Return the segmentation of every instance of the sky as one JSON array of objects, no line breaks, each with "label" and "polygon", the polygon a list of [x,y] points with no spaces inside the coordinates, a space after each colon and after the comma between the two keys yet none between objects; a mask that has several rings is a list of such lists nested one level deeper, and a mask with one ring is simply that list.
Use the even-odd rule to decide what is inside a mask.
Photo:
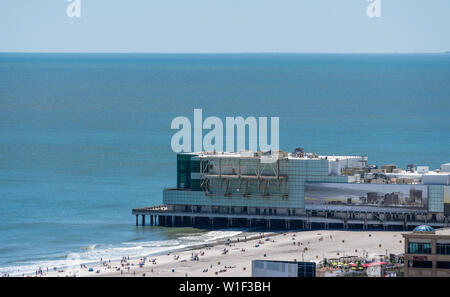
[{"label": "sky", "polygon": [[369,4],[368,0],[128,0],[81,0],[81,17],[69,18],[66,13],[69,0],[1,0],[0,5],[0,52],[127,52],[150,53],[227,53],[260,52],[321,53],[393,53],[439,52],[450,51],[450,0],[381,0],[381,18],[369,18],[365,12]]}]

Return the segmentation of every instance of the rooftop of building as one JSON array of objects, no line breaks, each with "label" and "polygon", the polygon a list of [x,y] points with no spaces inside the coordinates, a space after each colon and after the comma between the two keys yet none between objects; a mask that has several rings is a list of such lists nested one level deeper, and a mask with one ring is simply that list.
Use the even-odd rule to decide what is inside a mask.
[{"label": "rooftop of building", "polygon": [[440,236],[445,236],[446,238],[450,237],[450,228],[448,227],[435,229],[427,225],[422,225],[413,229],[413,231],[402,235],[408,236],[419,237],[425,236],[423,237],[433,236],[431,237]]},{"label": "rooftop of building", "polygon": [[[450,163],[442,164],[441,167],[446,169],[430,170],[428,166],[417,166],[412,164],[407,166],[406,170],[399,167],[393,164],[378,166],[368,164],[368,157],[364,155],[321,155],[313,153],[304,152],[303,148],[298,148],[291,152],[285,152],[281,150],[277,151],[258,151],[256,152],[247,150],[238,152],[222,152],[208,151],[181,153],[187,155],[194,155],[200,158],[233,159],[261,159],[262,164],[266,158],[268,160],[264,163],[273,162],[278,159],[297,160],[327,160],[330,162],[336,162],[348,160],[353,160],[352,164],[344,162],[339,168],[348,170],[347,172],[334,173],[334,175],[349,175],[358,174],[355,172],[348,174],[349,170],[365,170],[366,178],[372,174],[383,174],[386,178],[391,179],[390,183],[398,183],[393,178],[402,179],[398,182],[402,184],[404,183],[421,184],[423,178],[427,178],[426,184],[431,184],[435,183],[442,184],[450,184],[450,172],[447,168]],[[405,182],[404,179],[412,180],[408,182]],[[362,165],[354,165],[359,162]],[[446,175],[448,177],[446,183],[445,179]]]},{"label": "rooftop of building", "polygon": [[433,175],[438,176],[445,176],[450,175],[450,172],[431,171],[429,171],[425,173],[413,172],[405,170],[400,170],[402,171],[394,172],[390,172],[384,173],[388,176],[395,176],[400,175],[410,177],[421,177],[425,175],[429,176]]},{"label": "rooftop of building", "polygon": [[255,152],[251,151],[229,152],[209,152],[205,151],[199,152],[195,152],[183,153],[185,154],[196,155],[200,157],[210,157],[223,158],[245,158],[268,157],[275,157],[291,159],[316,159],[314,160],[326,159],[332,161],[344,160],[348,159],[367,158],[366,156],[347,156],[325,155],[319,155],[312,153],[305,153],[301,155],[297,155],[292,153],[285,152],[280,150],[281,151],[261,151]]},{"label": "rooftop of building", "polygon": [[438,235],[443,235],[450,236],[450,228],[439,228],[441,229],[436,229],[435,234]]}]

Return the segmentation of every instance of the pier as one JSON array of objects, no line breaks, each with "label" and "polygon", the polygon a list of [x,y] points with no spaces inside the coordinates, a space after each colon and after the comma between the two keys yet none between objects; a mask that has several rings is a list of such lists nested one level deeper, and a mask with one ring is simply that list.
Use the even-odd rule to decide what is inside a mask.
[{"label": "pier", "polygon": [[393,165],[369,165],[367,156],[337,156],[331,155],[321,156],[314,153],[306,153],[303,148],[297,148],[291,153],[281,151],[202,152],[177,154],[177,176],[176,187],[163,189],[162,205],[133,209],[132,214],[136,216],[136,225],[165,226],[181,227],[190,226],[205,228],[255,228],[269,230],[316,230],[320,229],[408,231],[419,225],[428,225],[438,228],[449,226],[450,212],[449,203],[445,203],[450,187],[450,165],[443,164],[440,170],[431,172],[427,166],[418,166],[411,164],[404,170]]},{"label": "pier", "polygon": [[410,230],[417,226],[426,224],[437,228],[450,227],[449,220],[442,221],[426,220],[411,220],[414,215],[421,215],[420,211],[414,214],[409,213],[380,213],[378,214],[358,212],[358,215],[352,212],[346,211],[345,213],[333,212],[328,212],[321,216],[315,210],[307,208],[306,214],[300,215],[253,214],[233,213],[182,212],[170,210],[165,206],[157,206],[133,209],[132,214],[136,216],[136,226],[146,226],[146,217],[149,217],[148,226],[183,227],[222,228],[258,228],[270,230],[284,230],[295,229],[300,230],[331,229],[354,230],[383,230],[387,231]]}]

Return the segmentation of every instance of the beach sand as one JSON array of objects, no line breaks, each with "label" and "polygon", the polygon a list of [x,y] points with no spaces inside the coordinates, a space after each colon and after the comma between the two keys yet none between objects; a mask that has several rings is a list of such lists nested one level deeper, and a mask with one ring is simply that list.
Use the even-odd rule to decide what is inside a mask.
[{"label": "beach sand", "polygon": [[[317,230],[315,231],[287,232],[275,234],[267,233],[260,239],[260,237],[243,242],[244,237],[233,238],[231,245],[226,245],[222,242],[210,247],[204,247],[175,252],[169,254],[147,257],[143,267],[139,267],[138,263],[143,259],[131,259],[121,264],[120,261],[110,261],[103,259],[106,263],[91,264],[83,268],[77,267],[58,272],[50,271],[42,276],[74,276],[83,277],[92,276],[163,277],[171,276],[206,277],[218,276],[223,277],[251,277],[251,261],[256,259],[294,261],[318,261],[324,259],[337,258],[341,256],[361,256],[365,253],[376,259],[377,255],[400,254],[404,252],[404,242],[400,232],[372,231],[343,231]],[[198,261],[191,261],[192,254],[198,254]],[[228,249],[227,253],[223,254],[224,248]],[[156,259],[153,264],[152,259]],[[94,271],[89,271],[90,267]]]}]

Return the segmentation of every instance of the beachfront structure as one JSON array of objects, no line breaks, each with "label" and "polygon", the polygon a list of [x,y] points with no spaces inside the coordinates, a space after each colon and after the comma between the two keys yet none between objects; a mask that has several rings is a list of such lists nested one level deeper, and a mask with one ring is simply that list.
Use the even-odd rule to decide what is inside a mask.
[{"label": "beachfront structure", "polygon": [[402,234],[405,240],[405,261],[404,272],[406,277],[450,277],[450,228],[435,229],[429,226],[419,226],[409,233]]},{"label": "beachfront structure", "polygon": [[163,205],[132,210],[138,226],[140,214],[145,226],[145,216],[150,216],[150,225],[177,226],[238,227],[291,228],[309,229],[320,228],[368,229],[374,228],[407,230],[424,223],[439,227],[445,226],[449,224],[445,211],[444,202],[450,180],[450,172],[443,170],[436,172],[410,164],[407,170],[402,170],[393,165],[387,165],[380,168],[369,164],[367,156],[322,156],[305,152],[299,147],[293,153],[281,152],[257,152],[221,153],[215,152],[183,153],[177,154],[177,187],[163,189]]}]

